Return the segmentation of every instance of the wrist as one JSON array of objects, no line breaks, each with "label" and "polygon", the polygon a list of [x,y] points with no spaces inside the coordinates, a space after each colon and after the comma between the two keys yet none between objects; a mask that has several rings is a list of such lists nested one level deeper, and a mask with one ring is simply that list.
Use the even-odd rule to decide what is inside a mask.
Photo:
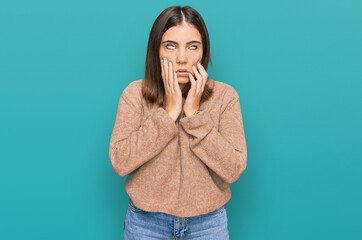
[{"label": "wrist", "polygon": [[192,116],[197,114],[202,111],[200,111],[200,110],[196,110],[192,115]]},{"label": "wrist", "polygon": [[193,112],[187,113],[189,112],[185,112],[185,114],[187,117],[196,115],[197,114],[201,111],[199,109]]}]

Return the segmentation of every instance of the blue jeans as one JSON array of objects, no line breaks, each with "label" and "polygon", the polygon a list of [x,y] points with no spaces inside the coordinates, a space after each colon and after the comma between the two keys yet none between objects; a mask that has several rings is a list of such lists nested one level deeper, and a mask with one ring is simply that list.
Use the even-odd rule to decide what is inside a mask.
[{"label": "blue jeans", "polygon": [[124,240],[141,240],[158,239],[162,240],[183,239],[212,240],[229,240],[229,229],[225,205],[209,213],[191,217],[179,217],[160,212],[150,212],[142,210],[135,206],[131,200],[129,202],[125,220],[123,227],[124,227]]}]

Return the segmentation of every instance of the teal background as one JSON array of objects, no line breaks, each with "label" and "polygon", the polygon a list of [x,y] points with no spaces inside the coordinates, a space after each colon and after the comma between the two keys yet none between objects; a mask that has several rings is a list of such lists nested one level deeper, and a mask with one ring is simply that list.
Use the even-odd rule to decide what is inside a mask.
[{"label": "teal background", "polygon": [[122,239],[122,224],[127,210],[128,196],[124,190],[125,177],[118,176],[114,171],[108,157],[108,148],[120,94],[130,82],[143,77],[148,36],[153,22],[161,11],[172,5],[190,5],[201,13],[209,30],[213,68],[208,68],[209,78],[232,85],[239,92],[248,150],[248,166],[238,181],[231,185],[233,198],[226,205],[229,221],[230,239],[287,239],[362,239],[362,162],[362,59],[362,2],[357,0],[229,1],[88,1],[81,0],[45,1],[31,1],[17,0],[0,2],[0,115],[0,160],[0,239]]}]

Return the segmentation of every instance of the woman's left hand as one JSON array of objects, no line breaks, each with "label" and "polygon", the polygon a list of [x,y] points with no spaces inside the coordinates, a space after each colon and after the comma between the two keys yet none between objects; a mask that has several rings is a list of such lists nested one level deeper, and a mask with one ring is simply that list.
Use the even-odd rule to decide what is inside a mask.
[{"label": "woman's left hand", "polygon": [[191,87],[189,91],[183,107],[184,112],[186,116],[190,116],[194,114],[199,108],[200,100],[202,96],[204,89],[206,83],[208,78],[208,74],[199,61],[197,63],[197,69],[193,64],[193,70],[195,74],[197,80],[195,80],[191,73],[189,73],[189,77],[191,82]]}]

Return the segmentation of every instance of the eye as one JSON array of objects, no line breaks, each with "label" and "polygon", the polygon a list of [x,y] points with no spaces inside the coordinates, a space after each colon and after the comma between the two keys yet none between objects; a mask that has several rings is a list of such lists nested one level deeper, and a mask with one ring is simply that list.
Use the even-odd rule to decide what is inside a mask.
[{"label": "eye", "polygon": [[[167,44],[166,47],[167,49],[168,47],[169,46],[175,47],[171,44]],[[172,49],[174,48],[170,48],[168,49]]]},{"label": "eye", "polygon": [[195,45],[190,46],[192,47],[196,47],[193,49],[197,49],[199,47]]}]

